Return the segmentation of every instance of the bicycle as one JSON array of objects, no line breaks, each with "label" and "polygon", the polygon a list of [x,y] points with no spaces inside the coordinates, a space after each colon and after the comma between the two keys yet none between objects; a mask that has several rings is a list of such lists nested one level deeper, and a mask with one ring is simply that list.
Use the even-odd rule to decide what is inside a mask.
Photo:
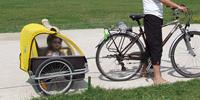
[{"label": "bicycle", "polygon": [[[96,64],[98,68],[102,75],[111,80],[116,81],[124,81],[129,79],[133,77],[141,70],[142,66],[142,60],[146,59],[150,59],[144,56],[144,55],[148,50],[146,40],[145,33],[143,30],[140,20],[144,18],[145,15],[137,15],[133,14],[129,17],[134,21],[136,21],[139,27],[139,33],[134,32],[124,24],[124,25],[121,26],[125,28],[124,29],[119,27],[105,29],[104,34],[104,39],[100,41],[101,42],[97,45],[96,58]],[[200,32],[198,31],[189,31],[189,29],[192,17],[192,13],[189,9],[187,13],[183,13],[185,14],[185,18],[187,19],[185,25],[180,24],[180,15],[182,12],[177,9],[173,9],[173,14],[174,20],[162,26],[165,27],[171,25],[175,25],[164,40],[163,43],[163,47],[166,43],[174,33],[178,30],[182,31],[181,32],[178,37],[174,40],[170,48],[169,57],[171,61],[173,68],[180,74],[185,77],[199,77],[200,75],[200,66],[198,69],[198,58],[200,57],[198,54],[198,36],[200,36]],[[148,72],[152,65],[150,60],[147,61],[149,61],[148,66],[146,70]],[[186,62],[186,63],[183,61],[179,61],[180,57],[187,57]],[[192,64],[189,66],[187,65],[187,61],[191,60]],[[144,45],[143,43],[140,39],[140,37],[142,37],[144,42]],[[197,42],[197,45],[194,44]]]}]

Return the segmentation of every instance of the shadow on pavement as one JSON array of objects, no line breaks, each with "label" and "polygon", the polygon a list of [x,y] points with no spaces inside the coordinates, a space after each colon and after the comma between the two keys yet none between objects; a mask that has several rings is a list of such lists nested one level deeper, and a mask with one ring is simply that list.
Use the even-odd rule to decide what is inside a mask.
[{"label": "shadow on pavement", "polygon": [[[77,91],[86,89],[88,87],[88,83],[84,80],[79,80],[81,81],[74,81],[71,86],[69,91],[67,92],[77,92]],[[37,89],[37,85],[33,79],[29,78],[26,82],[30,84],[33,88],[36,93],[40,95],[42,95],[42,93]]]},{"label": "shadow on pavement", "polygon": [[[99,79],[103,81],[108,81],[113,82],[113,81],[105,77],[101,74],[100,73]],[[138,75],[137,75],[132,78],[128,80],[135,80],[140,78],[140,76]],[[117,80],[116,82],[118,82]]]},{"label": "shadow on pavement", "polygon": [[[179,78],[184,78],[186,77],[182,76],[179,74],[174,70],[173,66],[161,66],[161,73],[163,73],[167,72],[168,75]],[[100,73],[99,79],[105,81],[113,81],[105,77],[101,74]],[[130,79],[128,80],[135,80],[141,78],[139,75],[140,74],[138,71],[137,75]],[[153,77],[153,73],[149,72],[151,73],[147,76],[147,79],[149,79]],[[169,60],[161,60],[163,61],[171,64],[171,61]]]}]

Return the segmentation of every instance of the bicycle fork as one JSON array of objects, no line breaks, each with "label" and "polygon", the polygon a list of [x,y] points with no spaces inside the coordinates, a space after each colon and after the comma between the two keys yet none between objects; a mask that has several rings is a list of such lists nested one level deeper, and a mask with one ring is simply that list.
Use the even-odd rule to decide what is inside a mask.
[{"label": "bicycle fork", "polygon": [[191,42],[191,37],[189,33],[185,31],[187,31],[186,27],[185,29],[181,28],[180,28],[182,32],[183,34],[184,32],[184,39],[187,49],[189,52],[189,54],[193,55],[191,56],[196,56],[196,55],[191,45],[190,40]]},{"label": "bicycle fork", "polygon": [[184,37],[184,39],[187,49],[189,52],[189,54],[193,55],[191,56],[196,56],[196,55],[191,45],[190,40],[191,42],[190,36],[187,32]]}]

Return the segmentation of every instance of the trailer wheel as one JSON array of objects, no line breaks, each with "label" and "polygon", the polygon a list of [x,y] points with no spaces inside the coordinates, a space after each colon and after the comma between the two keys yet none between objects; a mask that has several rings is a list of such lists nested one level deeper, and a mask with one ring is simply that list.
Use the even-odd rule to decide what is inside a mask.
[{"label": "trailer wheel", "polygon": [[36,77],[35,81],[37,85],[38,90],[43,94],[45,95],[49,95],[62,94],[68,91],[70,88],[73,82],[73,77],[72,72],[73,74],[73,68],[71,64],[67,61],[65,59],[59,58],[51,58],[49,59],[48,59],[39,65],[38,69],[36,70],[35,77]]}]

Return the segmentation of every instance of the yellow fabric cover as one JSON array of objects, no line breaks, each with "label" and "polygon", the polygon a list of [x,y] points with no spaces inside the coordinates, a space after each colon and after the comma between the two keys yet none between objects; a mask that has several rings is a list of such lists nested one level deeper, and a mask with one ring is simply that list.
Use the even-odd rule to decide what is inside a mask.
[{"label": "yellow fabric cover", "polygon": [[32,23],[34,24],[29,24],[25,26],[24,27],[21,32],[20,35],[20,68],[25,71],[27,72],[28,70],[29,63],[29,59],[31,55],[31,46],[33,42],[33,45],[32,50],[34,50],[33,53],[36,53],[32,55],[37,56],[36,48],[34,40],[34,37],[38,35],[38,34],[45,33],[54,34],[55,32],[50,31],[42,25],[38,24],[36,24]]},{"label": "yellow fabric cover", "polygon": [[71,50],[72,48],[72,52],[74,56],[76,52],[77,50],[77,52],[80,56],[84,56],[84,53],[82,51],[73,41],[62,34],[58,33],[53,32],[55,31],[51,31],[43,26],[44,25],[39,24],[31,23],[33,24],[29,24],[25,26],[24,27],[21,32],[20,35],[20,69],[21,69],[26,72],[28,72],[29,68],[29,61],[31,57],[38,57],[38,53],[36,47],[36,43],[34,38],[38,35],[41,34],[54,34],[58,37],[59,37],[68,45]]}]

